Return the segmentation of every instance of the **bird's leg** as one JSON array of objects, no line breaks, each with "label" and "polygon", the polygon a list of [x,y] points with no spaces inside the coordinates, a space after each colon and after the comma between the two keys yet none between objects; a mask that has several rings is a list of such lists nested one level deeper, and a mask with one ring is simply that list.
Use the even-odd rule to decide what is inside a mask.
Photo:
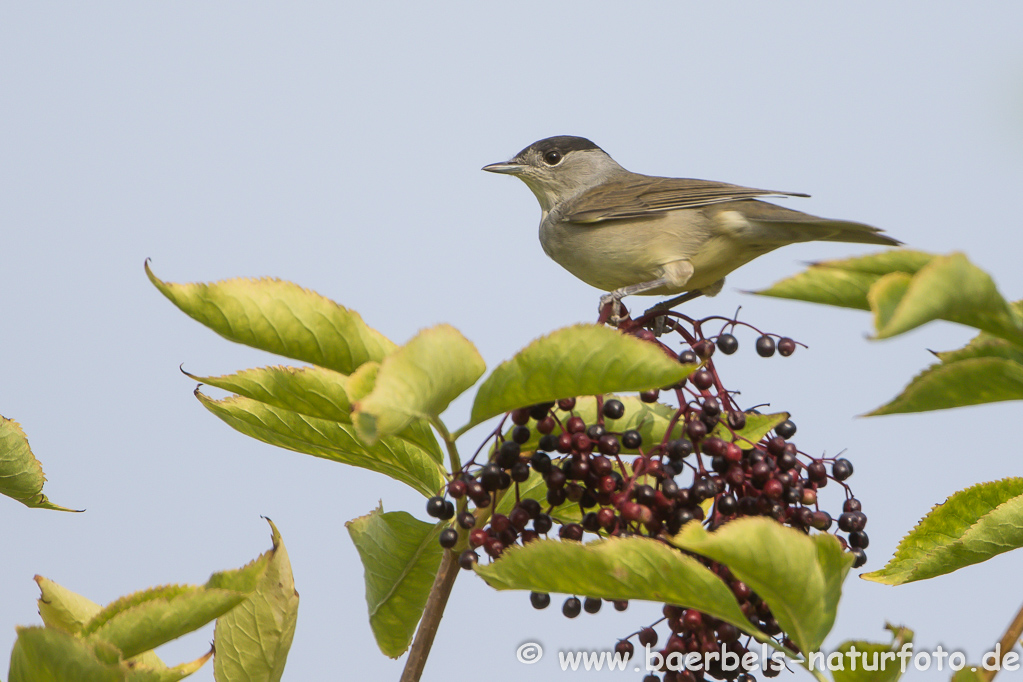
[{"label": "bird's leg", "polygon": [[599,303],[598,313],[602,313],[607,304],[611,304],[611,314],[608,320],[613,326],[622,320],[619,316],[621,299],[626,296],[632,295],[659,288],[670,283],[669,279],[663,278],[658,279],[626,286],[622,287],[602,296]]},{"label": "bird's leg", "polygon": [[676,297],[659,303],[645,311],[644,315],[669,310],[683,303],[703,295],[703,291],[695,290],[680,295]]}]

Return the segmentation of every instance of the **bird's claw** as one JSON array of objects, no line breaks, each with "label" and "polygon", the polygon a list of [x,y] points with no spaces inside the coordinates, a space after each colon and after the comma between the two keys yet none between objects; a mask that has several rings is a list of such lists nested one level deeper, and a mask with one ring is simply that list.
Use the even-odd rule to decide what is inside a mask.
[{"label": "bird's claw", "polygon": [[603,316],[608,306],[610,306],[610,310],[606,321],[613,326],[617,326],[625,317],[621,315],[622,309],[620,295],[613,292],[601,296],[598,309],[598,315]]}]

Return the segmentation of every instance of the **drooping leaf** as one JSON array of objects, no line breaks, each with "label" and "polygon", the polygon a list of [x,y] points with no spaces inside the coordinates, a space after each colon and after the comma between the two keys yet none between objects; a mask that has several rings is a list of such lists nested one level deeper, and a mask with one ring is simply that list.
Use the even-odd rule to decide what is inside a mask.
[{"label": "drooping leaf", "polygon": [[513,589],[574,594],[609,599],[640,599],[691,607],[733,624],[741,630],[759,637],[764,637],[743,614],[728,586],[712,572],[695,559],[674,549],[655,539],[635,536],[594,541],[586,544],[569,541],[539,540],[506,549],[499,559],[488,565],[478,565],[475,570],[494,589]]},{"label": "drooping leaf", "polygon": [[955,253],[946,256],[936,256],[912,278],[902,298],[884,326],[877,329],[878,338],[888,338],[905,332],[933,320],[942,319],[978,328],[1017,344],[1023,344],[1023,329],[1018,318],[1000,293],[989,275],[969,262],[963,254]]},{"label": "drooping leaf", "polygon": [[[893,641],[889,644],[860,641],[845,641],[830,655],[841,661],[841,666],[824,664],[815,666],[816,670],[829,669],[835,682],[895,682],[901,677],[904,665],[907,671],[912,667],[912,658],[904,655],[900,658],[898,654],[906,644],[912,644],[914,633],[906,628],[887,625],[887,629],[892,633]],[[906,647],[906,653],[913,655],[912,647]],[[832,657],[832,663],[839,662]]]},{"label": "drooping leaf", "polygon": [[730,522],[713,533],[709,533],[698,523],[689,523],[671,540],[673,544],[727,565],[734,575],[747,584],[768,604],[777,621],[804,654],[818,650],[833,625],[841,592],[841,585],[854,559],[852,555],[843,552],[837,538],[824,534],[809,536],[763,517],[747,517]]},{"label": "drooping leaf", "polygon": [[354,405],[353,421],[360,436],[365,442],[372,444],[382,437],[392,435],[404,429],[416,419],[436,418],[445,410],[450,402],[476,382],[485,370],[485,363],[473,344],[450,325],[439,325],[422,331],[407,343],[382,361],[372,391]]},{"label": "drooping leaf", "polygon": [[351,407],[347,391],[348,377],[335,371],[316,366],[310,367],[273,366],[243,370],[226,376],[200,376],[184,372],[188,376],[196,381],[244,396],[254,400],[309,416],[325,419],[350,423]]},{"label": "drooping leaf", "polygon": [[978,358],[999,358],[1013,361],[1023,366],[1023,349],[1005,340],[982,331],[964,347],[950,351],[938,352],[934,354],[944,363],[952,363],[960,360]]},{"label": "drooping leaf", "polygon": [[316,293],[289,282],[269,278],[257,279],[233,279],[208,284],[202,283],[179,284],[161,281],[153,273],[146,262],[146,273],[152,283],[173,303],[188,315],[227,339],[283,356],[307,362],[348,375],[366,361],[379,361],[396,348],[395,344],[364,323],[360,315]]},{"label": "drooping leaf", "polygon": [[201,627],[244,601],[256,588],[265,573],[269,559],[267,554],[241,568],[213,574],[204,586],[171,585],[145,590],[119,599],[103,608],[81,630],[81,636],[89,642],[100,642],[113,646],[126,658],[135,656]]},{"label": "drooping leaf", "polygon": [[479,388],[473,405],[470,422],[459,433],[494,416],[517,408],[567,397],[601,395],[606,393],[638,391],[675,384],[695,369],[693,365],[682,365],[654,344],[621,333],[608,327],[593,325],[574,325],[554,332],[531,343],[512,358],[498,366]]},{"label": "drooping leaf", "polygon": [[441,464],[429,453],[398,435],[381,439],[370,447],[356,437],[354,426],[302,415],[238,396],[216,401],[197,391],[196,396],[204,406],[234,429],[268,444],[379,472],[405,483],[428,497],[436,494],[445,481]]},{"label": "drooping leaf", "polygon": [[[331,370],[318,367],[293,367],[279,366],[244,370],[231,375],[215,377],[202,377],[185,373],[200,382],[226,390],[262,403],[303,415],[347,424],[351,423],[351,408],[349,392],[350,378]],[[422,420],[415,420],[399,433],[399,437],[422,448],[438,462],[443,461],[443,453],[437,440],[428,424]],[[355,373],[362,379],[374,370],[363,371],[379,366],[375,363],[366,363]]]},{"label": "drooping leaf", "polygon": [[18,636],[11,654],[9,673],[9,682],[124,682],[128,668],[119,663],[102,660],[90,644],[60,629],[45,627],[17,627]]},{"label": "drooping leaf", "polygon": [[762,295],[865,310],[869,310],[868,296],[871,286],[883,276],[892,273],[902,273],[915,274],[935,257],[931,254],[901,249],[850,259],[824,261],[812,264],[806,271],[781,281],[764,290],[753,292]]},{"label": "drooping leaf", "polygon": [[0,416],[0,493],[16,500],[29,507],[63,511],[77,511],[56,505],[50,502],[42,491],[45,478],[41,465],[30,449],[27,438],[20,425],[16,421]]},{"label": "drooping leaf", "polygon": [[290,562],[279,532],[273,522],[267,519],[272,529],[272,548],[266,572],[255,591],[246,600],[217,619],[214,637],[215,650],[214,673],[217,682],[278,682],[281,678],[295,631],[299,602],[299,596],[295,588]]},{"label": "drooping leaf", "polygon": [[868,301],[874,316],[874,327],[879,330],[886,327],[898,309],[899,305],[909,288],[912,278],[907,272],[893,272],[879,278],[871,287],[868,293]]},{"label": "drooping leaf", "polygon": [[405,512],[384,513],[379,507],[370,514],[348,522],[346,526],[359,553],[365,570],[366,592],[371,627],[382,653],[396,659],[408,649],[425,606],[444,551],[439,545],[438,536],[446,524],[431,524],[420,521]]},{"label": "drooping leaf", "polygon": [[63,630],[71,634],[78,634],[87,622],[93,618],[102,609],[100,605],[42,576],[36,575],[35,579],[40,590],[40,596],[37,602],[40,615],[45,625]]},{"label": "drooping leaf", "polygon": [[1002,401],[1023,399],[1023,366],[1013,360],[991,357],[974,357],[931,366],[916,376],[898,397],[867,414],[871,416],[929,411]]},{"label": "drooping leaf", "polygon": [[998,481],[979,484],[954,494],[943,503],[934,507],[900,543],[893,557],[884,568],[861,576],[865,579],[891,585],[898,585],[942,575],[985,560],[1023,545],[1023,478],[1009,478]]}]

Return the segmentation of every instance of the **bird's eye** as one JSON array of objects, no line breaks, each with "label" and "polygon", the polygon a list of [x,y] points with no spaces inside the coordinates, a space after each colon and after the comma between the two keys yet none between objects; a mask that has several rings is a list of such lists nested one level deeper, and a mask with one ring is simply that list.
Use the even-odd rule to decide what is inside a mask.
[{"label": "bird's eye", "polygon": [[552,150],[547,152],[543,155],[543,159],[546,164],[552,166],[557,165],[562,159],[561,153],[556,150]]}]

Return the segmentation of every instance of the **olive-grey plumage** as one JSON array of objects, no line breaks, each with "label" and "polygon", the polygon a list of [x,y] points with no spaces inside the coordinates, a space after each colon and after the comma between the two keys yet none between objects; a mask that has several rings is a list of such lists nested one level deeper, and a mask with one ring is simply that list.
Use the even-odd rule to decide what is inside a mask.
[{"label": "olive-grey plumage", "polygon": [[533,191],[541,206],[540,242],[548,255],[580,279],[611,294],[602,297],[602,304],[633,294],[668,295],[684,293],[713,295],[719,292],[728,273],[760,255],[787,244],[809,241],[835,241],[896,246],[901,243],[866,224],[820,218],[759,200],[764,197],[809,196],[798,193],[757,189],[713,181],[646,176],[625,170],[595,144],[584,138],[560,135],[535,142],[507,162],[484,166],[484,170],[515,175]]}]

